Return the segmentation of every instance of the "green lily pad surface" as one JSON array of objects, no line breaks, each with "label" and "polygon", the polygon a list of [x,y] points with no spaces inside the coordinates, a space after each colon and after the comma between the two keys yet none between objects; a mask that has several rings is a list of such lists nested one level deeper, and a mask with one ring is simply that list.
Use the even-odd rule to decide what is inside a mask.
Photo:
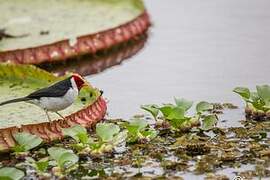
[{"label": "green lily pad surface", "polygon": [[[45,71],[30,65],[22,65],[4,64],[0,64],[0,93],[1,91],[0,102],[16,98],[25,96],[34,91],[41,88],[46,87],[55,82],[63,79],[67,77],[57,77]],[[37,106],[28,103],[22,102],[17,103],[9,104],[0,107],[0,129],[15,126],[20,127],[18,126],[29,124],[35,124],[48,121],[47,117],[45,113],[42,109]],[[99,90],[95,89],[91,87],[86,87],[81,90],[78,98],[76,102],[71,106],[64,110],[59,112],[64,116],[66,116],[79,110],[83,108],[87,105],[91,104],[98,98],[100,94]],[[59,119],[60,117],[51,112],[50,115],[51,119]]]},{"label": "green lily pad surface", "polygon": [[6,34],[18,37],[16,38],[5,38],[0,41],[0,51],[4,51],[32,47],[40,46],[67,39],[70,39],[70,44],[74,44],[76,41],[76,37],[95,33],[117,27],[127,22],[132,20],[138,16],[145,10],[141,0],[58,0],[60,1],[52,0],[7,0],[0,0],[0,10],[1,14],[0,19],[1,24],[0,29],[4,29]]}]

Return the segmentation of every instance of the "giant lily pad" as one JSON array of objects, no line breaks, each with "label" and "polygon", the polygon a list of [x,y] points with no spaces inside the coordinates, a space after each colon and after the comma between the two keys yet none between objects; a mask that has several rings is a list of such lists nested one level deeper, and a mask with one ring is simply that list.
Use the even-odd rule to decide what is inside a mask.
[{"label": "giant lily pad", "polygon": [[64,0],[60,1],[50,0],[46,1],[38,0],[24,0],[26,1],[14,0],[8,1],[0,0],[0,11],[4,14],[0,17],[0,21],[3,22],[0,26],[4,35],[0,40],[0,61],[10,61],[18,63],[30,63],[37,64],[52,60],[62,60],[70,57],[87,53],[94,53],[99,50],[107,49],[115,45],[129,40],[144,32],[148,29],[150,23],[142,1],[138,0],[85,0],[81,1],[73,0]]},{"label": "giant lily pad", "polygon": [[[43,110],[36,106],[23,102],[5,105],[0,107],[0,150],[8,148],[14,145],[13,140],[6,137],[13,136],[18,131],[26,131],[39,136],[45,140],[54,140],[62,137],[61,128],[64,127],[69,127],[76,124],[80,124],[84,126],[89,126],[103,118],[106,110],[106,105],[104,101],[100,96],[99,90],[92,87],[87,87],[82,89],[76,102],[68,108],[60,112],[67,119],[62,120],[55,114],[51,113],[50,116],[54,121],[50,124]],[[1,94],[0,98],[0,102],[18,97],[22,97],[35,90],[49,85],[66,77],[57,77],[45,71],[29,65],[0,64],[0,90]]]}]

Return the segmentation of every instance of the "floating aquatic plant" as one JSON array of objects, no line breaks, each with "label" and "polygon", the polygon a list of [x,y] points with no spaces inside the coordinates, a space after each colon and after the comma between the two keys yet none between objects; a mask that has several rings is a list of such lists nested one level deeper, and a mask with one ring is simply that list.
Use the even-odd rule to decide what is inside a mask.
[{"label": "floating aquatic plant", "polygon": [[149,141],[156,137],[158,133],[157,132],[155,129],[149,127],[149,126],[148,122],[142,119],[132,119],[131,121],[124,123],[124,129],[125,127],[128,131],[128,140],[129,142],[144,141],[144,140]]},{"label": "floating aquatic plant", "polygon": [[26,166],[30,166],[34,168],[37,173],[37,174],[44,175],[47,170],[49,166],[49,157],[45,157],[38,160],[36,160],[33,158],[29,156],[27,157],[25,157],[25,161],[16,165],[16,167],[20,167],[22,168]]},{"label": "floating aquatic plant", "polygon": [[213,109],[213,105],[209,103],[204,101],[200,102],[196,105],[196,113],[193,115],[188,115],[188,111],[189,111],[193,104],[193,102],[182,98],[182,99],[175,98],[175,104],[165,104],[161,106],[155,105],[154,104],[150,105],[145,105],[141,106],[142,109],[147,111],[150,112],[153,117],[157,120],[159,119],[167,121],[174,129],[179,130],[185,130],[189,129],[194,126],[198,126],[200,123],[201,119],[203,124],[202,129],[207,129],[207,130],[212,128],[215,124],[217,120],[217,117],[213,115],[207,115],[204,113]]},{"label": "floating aquatic plant", "polygon": [[257,85],[256,87],[256,91],[250,91],[248,88],[244,87],[237,87],[232,91],[240,95],[245,102],[246,104],[246,113],[247,117],[248,117],[255,120],[263,120],[270,119],[270,86],[268,85]]},{"label": "floating aquatic plant", "polygon": [[64,129],[63,130],[64,134],[73,138],[76,142],[77,143],[73,145],[77,150],[82,151],[87,151],[93,154],[101,154],[105,152],[109,152],[113,150],[116,146],[125,140],[127,136],[127,131],[125,130],[120,132],[120,127],[117,125],[110,123],[100,123],[96,125],[96,133],[97,139],[92,138],[87,134],[87,130],[84,127],[80,126],[75,126],[70,128]]},{"label": "floating aquatic plant", "polygon": [[40,145],[41,144],[43,140],[39,137],[35,135],[30,134],[25,132],[21,132],[23,133],[18,133],[14,135],[14,138],[17,144],[13,149],[16,153],[22,152],[26,152]]},{"label": "floating aquatic plant", "polygon": [[24,172],[16,168],[10,167],[4,167],[0,169],[0,179],[3,180],[19,180],[23,178],[24,176]]},{"label": "floating aquatic plant", "polygon": [[78,156],[71,150],[62,148],[60,147],[52,147],[48,149],[48,152],[50,156],[53,160],[55,160],[57,166],[54,168],[54,172],[57,176],[61,176],[63,173],[68,172],[74,168],[79,160]]}]

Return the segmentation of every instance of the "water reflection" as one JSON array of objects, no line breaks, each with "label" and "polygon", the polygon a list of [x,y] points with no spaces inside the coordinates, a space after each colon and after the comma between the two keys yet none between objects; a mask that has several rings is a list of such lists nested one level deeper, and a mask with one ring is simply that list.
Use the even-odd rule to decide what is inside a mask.
[{"label": "water reflection", "polygon": [[84,76],[96,74],[101,72],[113,66],[119,65],[125,60],[134,55],[142,49],[147,39],[147,34],[142,34],[144,35],[139,36],[135,39],[129,41],[129,42],[122,44],[116,46],[106,51],[99,52],[95,55],[87,55],[74,59],[70,59],[64,62],[50,63],[49,65],[48,63],[40,65],[40,67],[48,71],[59,75],[63,75],[67,72],[75,72],[80,74]]}]

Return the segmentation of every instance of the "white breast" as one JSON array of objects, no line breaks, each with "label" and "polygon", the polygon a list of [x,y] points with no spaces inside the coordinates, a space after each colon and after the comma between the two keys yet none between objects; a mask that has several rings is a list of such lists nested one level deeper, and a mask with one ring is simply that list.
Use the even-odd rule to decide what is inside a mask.
[{"label": "white breast", "polygon": [[78,95],[78,90],[76,89],[70,88],[67,92],[63,97],[43,97],[38,100],[34,102],[33,103],[42,108],[46,110],[56,112],[56,111],[60,111],[68,107],[73,104],[76,99],[76,98]]}]

